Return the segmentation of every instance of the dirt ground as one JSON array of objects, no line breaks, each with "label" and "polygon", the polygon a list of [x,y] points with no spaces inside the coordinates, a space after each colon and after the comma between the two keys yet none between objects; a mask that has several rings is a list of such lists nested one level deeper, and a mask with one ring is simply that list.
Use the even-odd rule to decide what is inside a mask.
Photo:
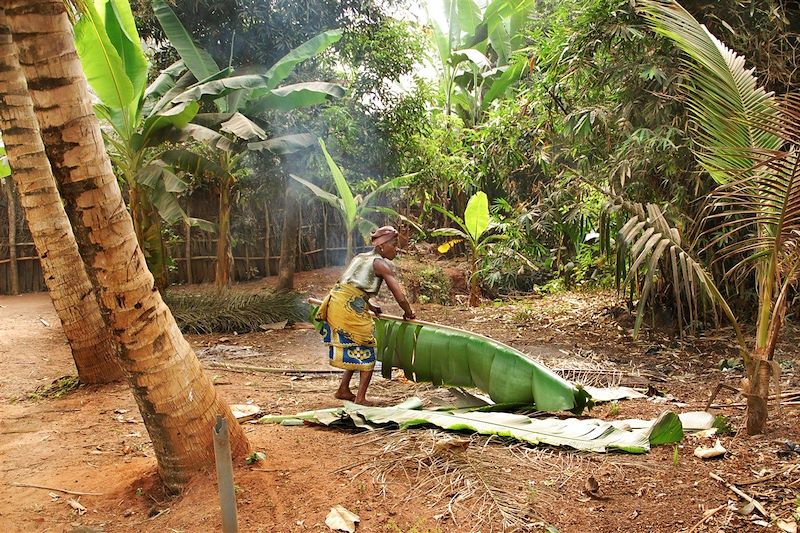
[{"label": "dirt ground", "polygon": [[[719,438],[728,452],[724,459],[704,461],[692,455],[698,444],[711,445],[714,439],[689,437],[677,446],[659,446],[646,455],[592,454],[525,446],[494,439],[448,435],[430,430],[365,434],[316,427],[245,424],[253,448],[265,452],[267,459],[252,466],[236,465],[239,528],[244,532],[329,531],[323,522],[331,507],[340,504],[361,516],[358,532],[432,532],[503,531],[503,521],[522,520],[524,530],[576,532],[779,531],[779,520],[790,522],[800,503],[797,493],[800,482],[799,453],[787,451],[787,444],[800,441],[796,404],[771,410],[768,433],[751,439],[740,430],[744,412],[738,395],[723,389],[714,412],[729,416],[734,432]],[[159,485],[152,448],[133,399],[125,384],[80,388],[55,399],[30,394],[61,376],[75,374],[68,348],[46,293],[0,298],[0,458],[0,531],[204,532],[221,530],[214,472],[200,473],[180,497],[166,497]],[[652,418],[668,408],[677,412],[701,409],[718,382],[736,386],[742,371],[718,369],[717,362],[735,354],[729,329],[678,341],[663,333],[646,332],[636,341],[630,337],[632,318],[612,292],[520,298],[475,309],[462,306],[415,305],[418,317],[476,331],[513,345],[568,377],[595,385],[619,384],[650,388],[651,397],[598,406],[589,415],[601,418]],[[332,397],[338,377],[327,374],[233,372],[210,367],[216,362],[291,369],[326,369],[325,353],[316,332],[300,325],[290,329],[238,335],[189,336],[220,392],[231,403],[255,403],[264,413],[284,414],[339,405]],[[452,402],[450,393],[396,377],[390,381],[375,377],[370,397],[387,406],[416,394],[429,404]],[[782,391],[798,390],[798,330],[790,324],[779,349]],[[340,272],[333,268],[298,274],[297,285],[303,291],[321,297]],[[710,474],[733,483],[765,507],[768,517],[747,510],[743,501]],[[15,486],[18,482],[93,494],[77,496],[46,489]],[[274,282],[261,280],[243,285],[255,291]],[[67,502],[75,498],[87,511],[80,515]],[[585,489],[594,480],[600,487],[590,494]]]}]

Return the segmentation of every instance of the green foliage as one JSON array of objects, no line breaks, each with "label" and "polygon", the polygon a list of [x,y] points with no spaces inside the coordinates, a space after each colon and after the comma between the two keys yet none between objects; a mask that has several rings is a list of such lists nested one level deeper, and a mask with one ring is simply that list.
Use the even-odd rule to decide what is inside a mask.
[{"label": "green foliage", "polygon": [[265,452],[259,451],[253,451],[245,460],[246,465],[251,465],[266,460],[267,456]]},{"label": "green foliage", "polygon": [[287,320],[294,322],[305,321],[308,315],[308,306],[301,295],[291,292],[272,292],[266,291],[255,293],[239,291],[209,291],[196,293],[169,291],[164,298],[182,332],[195,334],[214,333],[246,332],[259,331],[261,325]]},{"label": "green foliage", "polygon": [[[452,431],[469,431],[484,435],[495,435],[535,444],[569,447],[574,449],[595,452],[620,451],[630,453],[645,453],[653,446],[680,442],[684,436],[680,419],[675,413],[665,412],[660,417],[640,428],[620,429],[605,421],[573,418],[532,418],[528,416],[499,411],[459,410],[454,411],[421,409],[421,401],[417,398],[411,398],[395,407],[364,407],[346,401],[344,407],[299,413],[296,418],[328,426],[353,423],[358,427],[374,430],[395,427],[405,429],[423,426],[433,426]],[[258,422],[267,423],[281,422],[286,417],[278,416],[264,416]]]},{"label": "green foliage", "polygon": [[428,265],[421,268],[411,270],[403,269],[403,282],[409,292],[417,295],[419,303],[434,303],[442,305],[447,305],[451,303],[452,299],[452,282],[449,276],[440,268],[435,265]]},{"label": "green foliage", "polygon": [[512,59],[512,55],[519,50],[523,42],[522,27],[528,14],[534,6],[533,0],[494,0],[480,6],[471,0],[444,0],[429,4],[429,14],[435,47],[442,74],[440,91],[444,94],[444,113],[450,115],[453,110],[457,111],[465,122],[474,125],[481,122],[483,110],[495,99],[504,95],[511,85],[519,79],[529,66],[524,54]]}]

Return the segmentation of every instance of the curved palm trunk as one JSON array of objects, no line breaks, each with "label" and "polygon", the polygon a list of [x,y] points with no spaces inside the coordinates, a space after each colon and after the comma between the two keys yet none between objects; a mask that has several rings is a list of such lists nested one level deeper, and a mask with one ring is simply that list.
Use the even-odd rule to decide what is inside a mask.
[{"label": "curved palm trunk", "polygon": [[76,233],[83,233],[94,246],[82,250],[84,259],[100,290],[100,305],[109,314],[111,326],[121,346],[120,358],[154,447],[160,475],[169,491],[180,491],[196,469],[214,465],[212,431],[215,415],[223,415],[229,422],[232,452],[237,459],[250,451],[244,432],[234,419],[228,406],[221,400],[155,287],[153,277],[148,270],[102,140],[99,124],[93,113],[89,89],[74,47],[71,29],[62,0],[11,0],[6,11],[41,126],[46,149],[67,205],[81,224],[74,227]]},{"label": "curved palm trunk", "polygon": [[105,322],[93,287],[87,274],[67,215],[64,210],[41,138],[27,84],[19,65],[16,49],[6,22],[4,11],[0,7],[0,128],[3,132],[9,159],[14,172],[12,176],[38,253],[46,285],[72,351],[80,381],[89,384],[105,383],[122,379],[124,374],[117,358],[118,346]]}]

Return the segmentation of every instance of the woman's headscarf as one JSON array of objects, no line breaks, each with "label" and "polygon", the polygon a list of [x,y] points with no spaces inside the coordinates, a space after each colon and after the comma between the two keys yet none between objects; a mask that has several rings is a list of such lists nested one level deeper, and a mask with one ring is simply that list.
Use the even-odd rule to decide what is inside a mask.
[{"label": "woman's headscarf", "polygon": [[398,230],[392,226],[384,226],[379,228],[378,228],[371,233],[371,240],[373,245],[376,246],[386,243],[397,237],[399,234]]}]

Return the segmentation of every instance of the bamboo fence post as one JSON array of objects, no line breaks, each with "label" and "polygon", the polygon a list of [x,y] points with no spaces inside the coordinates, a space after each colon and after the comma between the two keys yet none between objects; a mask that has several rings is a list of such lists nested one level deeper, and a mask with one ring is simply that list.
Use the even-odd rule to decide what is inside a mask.
[{"label": "bamboo fence post", "polygon": [[188,219],[190,215],[190,201],[187,200],[186,211],[187,217],[185,231],[185,253],[186,275],[187,284],[193,284],[192,264],[191,241],[191,225]]},{"label": "bamboo fence post", "polygon": [[328,244],[328,237],[327,214],[327,210],[324,202],[322,207],[323,227],[323,261],[324,267],[329,267],[328,252],[327,248]]},{"label": "bamboo fence post", "polygon": [[6,177],[5,182],[8,204],[7,203],[8,229],[9,263],[10,289],[11,294],[15,295],[19,294],[19,283],[17,257],[16,230],[16,209],[13,191],[12,179]]},{"label": "bamboo fence post", "polygon": [[265,199],[264,204],[264,217],[265,227],[264,250],[264,258],[265,276],[267,277],[271,276],[270,255],[270,229],[269,210],[267,201]]}]

